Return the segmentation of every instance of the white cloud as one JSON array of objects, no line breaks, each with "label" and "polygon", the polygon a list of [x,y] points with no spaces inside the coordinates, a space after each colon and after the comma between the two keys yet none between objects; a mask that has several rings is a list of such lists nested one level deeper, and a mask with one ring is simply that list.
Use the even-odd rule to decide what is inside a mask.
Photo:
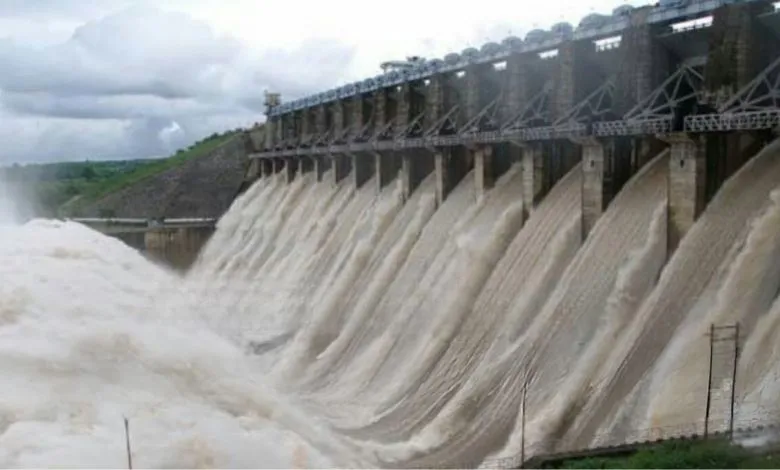
[{"label": "white cloud", "polygon": [[[608,12],[618,4],[605,0],[558,0],[554,3],[512,4],[502,0],[482,0],[477,6],[461,7],[451,1],[398,0],[386,6],[354,0],[261,2],[256,0],[56,0],[3,0],[0,7],[0,136],[14,136],[0,155],[0,162],[63,159],[142,157],[167,152],[172,145],[185,145],[213,132],[262,121],[263,93],[266,89],[281,92],[285,99],[293,99],[378,73],[379,62],[412,55],[434,57],[513,34],[521,36],[533,27],[544,27],[561,20],[575,22],[592,11]],[[174,122],[179,128],[168,132]]]}]

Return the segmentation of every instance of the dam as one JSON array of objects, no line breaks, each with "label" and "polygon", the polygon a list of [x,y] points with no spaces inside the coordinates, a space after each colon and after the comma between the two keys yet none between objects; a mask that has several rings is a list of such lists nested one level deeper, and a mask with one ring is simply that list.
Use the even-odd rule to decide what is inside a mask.
[{"label": "dam", "polygon": [[[287,103],[270,94],[265,124],[249,131],[247,183],[219,220],[162,220],[34,220],[23,225],[1,224],[0,360],[7,386],[0,388],[0,466],[125,467],[124,417],[128,419],[133,462],[138,467],[520,468],[537,457],[660,439],[773,430],[780,421],[780,352],[777,347],[780,322],[780,117],[780,21],[772,2],[691,0],[638,8],[620,7],[607,14],[450,55]],[[146,233],[200,227],[209,232],[185,273],[152,262],[111,232]]]}]

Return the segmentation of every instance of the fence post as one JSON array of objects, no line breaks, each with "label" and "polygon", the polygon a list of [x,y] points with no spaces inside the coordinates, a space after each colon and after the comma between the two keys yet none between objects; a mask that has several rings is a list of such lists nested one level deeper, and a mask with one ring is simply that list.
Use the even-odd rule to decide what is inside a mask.
[{"label": "fence post", "polygon": [[132,470],[132,459],[130,441],[129,428],[129,424],[128,419],[124,416],[125,435],[126,439],[126,447],[128,463],[128,469]]},{"label": "fence post", "polygon": [[520,462],[519,468],[521,469],[525,468],[525,443],[526,421],[526,407],[527,385],[528,381],[527,370],[524,372],[523,383],[521,405],[521,439]]},{"label": "fence post", "polygon": [[729,439],[733,441],[734,423],[735,399],[737,367],[739,352],[739,323],[737,322],[734,327],[735,329],[735,339],[734,358],[732,374],[731,394],[730,401],[730,411],[729,434]]},{"label": "fence post", "polygon": [[711,391],[713,375],[713,363],[715,328],[714,322],[711,326],[709,337],[710,342],[709,361],[708,380],[707,387],[706,402],[704,426],[704,439],[708,437],[709,422],[711,402]]}]

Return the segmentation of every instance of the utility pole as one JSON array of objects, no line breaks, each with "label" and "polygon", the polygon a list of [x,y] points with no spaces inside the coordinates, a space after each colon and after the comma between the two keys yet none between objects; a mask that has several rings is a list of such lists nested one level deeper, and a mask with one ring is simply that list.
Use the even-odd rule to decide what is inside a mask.
[{"label": "utility pole", "polygon": [[126,439],[126,448],[128,464],[128,469],[132,470],[132,458],[130,441],[129,428],[129,423],[128,419],[124,416],[125,435]]},{"label": "utility pole", "polygon": [[526,426],[526,402],[528,382],[528,377],[527,366],[524,370],[523,383],[521,401],[521,439],[520,462],[519,468],[525,468],[525,448]]}]

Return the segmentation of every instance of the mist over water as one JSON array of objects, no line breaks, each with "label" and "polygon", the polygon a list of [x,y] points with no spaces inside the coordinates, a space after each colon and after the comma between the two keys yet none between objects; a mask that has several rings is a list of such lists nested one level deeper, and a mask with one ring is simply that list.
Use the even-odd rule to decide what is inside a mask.
[{"label": "mist over water", "polygon": [[[313,174],[300,175],[289,185],[280,174],[259,181],[236,200],[190,272],[181,276],[152,263],[119,241],[75,223],[45,220],[11,225],[17,213],[6,184],[0,190],[0,360],[4,380],[0,392],[0,467],[125,467],[124,416],[129,419],[135,467],[471,467],[518,455],[523,441],[528,455],[625,440],[647,427],[701,424],[704,397],[698,394],[707,375],[705,334],[710,324],[741,322],[744,348],[738,367],[738,419],[757,420],[777,412],[780,317],[780,151],[774,142],[729,179],[673,253],[666,244],[669,154],[658,155],[627,183],[583,241],[581,219],[582,167],[573,167],[535,208],[522,198],[522,166],[515,164],[483,198],[475,198],[474,174],[467,175],[438,208],[432,175],[404,203],[397,180],[377,193],[375,179],[356,190],[349,178],[333,185],[331,173],[318,183]],[[526,430],[520,428],[520,391],[528,378]],[[724,426],[726,415],[718,408],[713,413],[713,430]]]}]

